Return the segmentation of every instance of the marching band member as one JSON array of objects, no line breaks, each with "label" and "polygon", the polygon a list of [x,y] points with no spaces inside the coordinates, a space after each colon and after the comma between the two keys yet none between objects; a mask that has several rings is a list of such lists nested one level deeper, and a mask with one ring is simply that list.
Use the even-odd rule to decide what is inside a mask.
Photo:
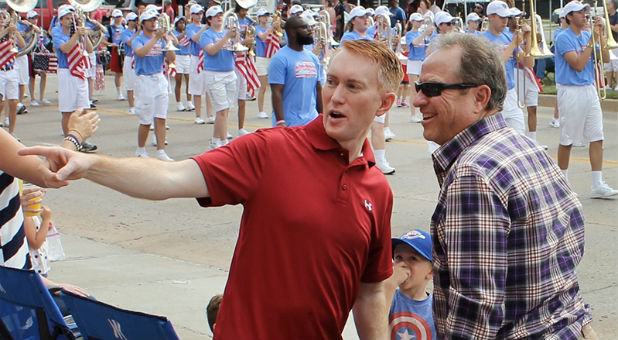
[{"label": "marching band member", "polygon": [[127,23],[127,28],[122,32],[121,39],[122,47],[124,51],[123,73],[123,82],[126,90],[129,107],[128,114],[135,114],[135,98],[134,96],[136,77],[135,71],[134,56],[132,45],[134,39],[140,34],[140,30],[138,28],[138,18],[137,14],[131,12],[126,15],[125,19]]},{"label": "marching band member", "polygon": [[[525,134],[525,126],[523,112],[519,107],[517,101],[517,94],[515,88],[515,81],[514,72],[517,62],[527,67],[533,67],[534,63],[534,58],[525,56],[528,51],[523,51],[520,46],[524,40],[529,41],[530,37],[530,27],[524,23],[521,28],[522,32],[517,31],[509,33],[505,30],[508,20],[512,13],[505,2],[501,1],[493,1],[487,5],[487,14],[489,21],[488,29],[480,35],[495,44],[502,57],[505,62],[505,69],[507,77],[507,86],[508,90],[501,112],[507,124],[521,134]],[[525,44],[526,48],[529,50],[531,44]]]},{"label": "marching band member", "polygon": [[[15,61],[15,69],[17,72],[19,80],[19,95],[17,107],[17,114],[27,113],[28,111],[26,107],[23,103],[24,98],[26,89],[29,84],[29,68],[28,55],[24,54],[20,56],[16,56]],[[24,32],[28,30],[30,26],[26,24],[28,23],[18,19],[17,26],[17,30],[20,35]],[[19,51],[25,48],[25,44],[23,47],[17,45],[17,50]],[[12,9],[9,10],[13,11]]]},{"label": "marching band member", "polygon": [[221,7],[217,5],[209,8],[206,14],[206,19],[210,28],[201,35],[199,46],[207,53],[204,53],[203,79],[206,92],[210,98],[216,115],[214,126],[213,138],[211,140],[211,148],[217,148],[227,144],[227,118],[229,110],[234,106],[234,103],[237,99],[237,81],[235,71],[234,53],[226,48],[229,44],[231,38],[239,37],[235,27],[226,30],[223,26],[223,11]]},{"label": "marching band member", "polygon": [[[94,44],[93,47],[93,53],[89,53],[89,66],[86,72],[86,75],[88,83],[89,93],[90,107],[94,109],[95,105],[96,99],[94,99],[94,84],[96,79],[97,65],[97,54],[94,50]],[[85,25],[89,33],[97,30],[101,32],[100,34],[106,34],[107,28],[98,21],[93,19],[90,19],[86,21]],[[90,17],[94,15],[96,12],[94,11],[86,14]],[[90,36],[88,33],[88,37],[90,40]]]},{"label": "marching band member", "polygon": [[[201,105],[202,96],[207,91],[204,87],[203,74],[203,57],[205,53],[199,46],[201,35],[208,29],[208,25],[201,24],[202,19],[204,12],[204,8],[198,4],[193,4],[190,8],[191,23],[186,26],[186,35],[190,38],[191,52],[190,69],[188,91],[192,96],[193,102],[189,102],[187,106],[187,110],[195,109],[195,124],[206,124],[201,115],[202,109],[202,103]],[[209,124],[215,123],[215,118],[210,114],[211,109],[208,106],[207,111],[208,115],[207,119]],[[206,104],[210,103],[206,97]]]},{"label": "marching band member", "polygon": [[[176,51],[176,58],[175,63],[176,67],[175,86],[174,92],[177,105],[177,111],[184,111],[189,107],[188,103],[192,101],[192,97],[188,90],[189,84],[190,62],[191,64],[190,51],[191,44],[186,29],[186,18],[183,16],[179,16],[174,21],[174,28],[173,33],[178,41],[178,51]],[[181,90],[183,78],[185,82],[186,91],[187,107],[183,106]]]},{"label": "marching band member", "polygon": [[[413,13],[410,17],[411,29],[406,34],[406,44],[408,47],[409,51],[407,63],[407,72],[411,85],[415,82],[420,74],[422,63],[426,56],[426,49],[429,38],[433,32],[433,27],[428,27],[422,32],[419,30],[424,21],[423,16],[419,13]],[[412,117],[411,118],[411,122],[421,122],[420,111],[417,115],[415,106],[411,105],[410,108]],[[413,85],[410,94],[410,103],[413,103],[417,93],[415,88]]]},{"label": "marching band member", "polygon": [[122,23],[123,17],[122,12],[118,9],[114,9],[112,13],[112,22],[108,27],[107,37],[109,44],[112,48],[111,51],[110,70],[116,74],[114,78],[117,94],[117,100],[121,101],[126,99],[121,89],[122,79],[122,61],[117,47],[121,44],[121,39],[122,33],[125,29]]},{"label": "marching band member", "polygon": [[[29,91],[31,100],[30,104],[33,106],[45,105],[52,104],[49,100],[45,98],[45,93],[47,76],[45,71],[35,71],[33,66],[33,51],[28,55],[29,61]],[[49,39],[45,31],[41,30],[38,26],[38,22],[39,14],[33,10],[32,10],[27,13],[26,19],[30,26],[29,30],[34,30],[35,34],[34,39],[37,39],[37,43],[40,49],[45,49],[45,45],[49,43]],[[37,74],[40,78],[39,95],[39,101],[36,100],[35,91],[35,78]]]},{"label": "marching band member", "polygon": [[[254,64],[251,59],[247,65],[247,58],[253,58],[246,52],[236,52],[235,57],[236,72],[238,87],[237,91],[238,103],[238,136],[242,136],[250,132],[244,128],[244,123],[246,112],[246,100],[254,100],[254,96],[252,87],[256,81],[259,82],[257,72],[254,68]],[[237,3],[234,11],[237,16],[240,29],[240,38],[242,45],[249,47],[254,44],[255,35],[249,36],[245,33],[254,26],[253,20],[247,16],[248,12],[248,8],[244,8]]]},{"label": "marching band member", "polygon": [[[568,27],[564,14],[564,10],[559,10],[559,19],[560,25],[554,32],[553,38],[554,46],[552,46],[553,51],[551,52],[555,53],[555,43],[557,40],[558,35],[565,31]],[[550,123],[550,127],[559,128],[560,124],[558,108],[558,98],[556,95],[556,101],[554,107],[554,114],[552,119]],[[574,145],[577,146],[579,145]]]},{"label": "marching band member", "polygon": [[6,100],[8,103],[8,118],[9,116],[8,132],[17,139],[14,134],[15,124],[16,126],[17,103],[19,95],[19,75],[15,68],[16,64],[15,60],[16,54],[13,50],[14,44],[24,48],[26,46],[21,34],[17,33],[17,28],[9,23],[10,17],[8,12],[1,10],[0,15],[0,94],[1,98],[0,109],[0,114]]},{"label": "marching band member", "polygon": [[373,36],[369,36],[367,33],[369,26],[369,18],[370,12],[369,12],[361,6],[358,6],[350,11],[348,24],[347,22],[346,27],[346,31],[341,38],[341,42],[348,40],[358,40],[360,39],[373,40]]},{"label": "marching band member", "polygon": [[136,113],[139,119],[138,136],[138,146],[136,152],[136,157],[149,158],[145,146],[150,126],[154,122],[154,131],[157,142],[157,149],[156,156],[159,160],[168,161],[174,161],[165,153],[166,131],[166,120],[169,101],[168,82],[162,71],[165,59],[173,60],[175,56],[173,51],[164,52],[166,32],[162,28],[156,29],[156,23],[159,13],[153,10],[145,10],[139,18],[142,30],[139,36],[133,40],[132,45],[135,61],[136,82],[135,87]]},{"label": "marching band member", "polygon": [[[86,77],[86,72],[89,62],[88,56],[84,55],[84,52],[93,53],[91,41],[87,37],[87,28],[79,23],[75,15],[75,9],[70,5],[64,5],[58,8],[58,19],[59,25],[52,29],[52,39],[56,52],[58,64],[57,74],[58,82],[58,106],[62,116],[62,127],[64,135],[68,135],[68,124],[70,116],[75,110],[82,108],[86,108],[90,107],[88,88]],[[95,151],[98,147],[83,141],[80,151],[87,152]]]},{"label": "marching band member", "polygon": [[[604,198],[616,195],[618,191],[608,186],[602,179],[603,149],[603,116],[595,83],[595,67],[592,55],[594,48],[608,61],[609,55],[606,37],[602,35],[603,24],[597,17],[591,33],[584,29],[588,21],[587,17],[590,6],[577,1],[570,1],[563,9],[568,28],[558,36],[555,42],[555,59],[556,83],[560,121],[560,141],[558,149],[558,165],[567,179],[571,148],[574,143],[589,142],[589,150],[592,175],[591,198]],[[592,34],[598,45],[593,45]]]},{"label": "marching band member", "polygon": [[258,105],[258,113],[257,117],[263,119],[267,119],[270,117],[264,111],[264,99],[266,90],[268,86],[268,69],[270,61],[270,56],[267,56],[268,42],[268,38],[273,39],[273,35],[278,33],[274,31],[274,27],[270,26],[268,22],[271,14],[266,8],[260,8],[257,13],[258,23],[255,28],[256,54],[256,66],[260,82],[260,86],[257,97]]},{"label": "marching band member", "polygon": [[481,17],[477,14],[477,13],[473,12],[466,17],[466,21],[467,25],[466,33],[471,34],[479,34],[482,32],[480,32],[482,21]]}]

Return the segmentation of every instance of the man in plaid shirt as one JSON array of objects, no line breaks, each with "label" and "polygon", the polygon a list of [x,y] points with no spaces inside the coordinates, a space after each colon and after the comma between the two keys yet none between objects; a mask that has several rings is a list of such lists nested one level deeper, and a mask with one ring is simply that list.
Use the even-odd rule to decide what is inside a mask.
[{"label": "man in plaid shirt", "polygon": [[433,154],[434,168],[441,186],[438,203],[431,221],[434,267],[434,303],[433,310],[438,339],[595,339],[588,307],[582,299],[575,270],[582,258],[584,249],[584,221],[581,205],[554,161],[537,143],[507,127],[500,113],[507,89],[504,68],[500,58],[483,39],[473,35],[446,35],[438,41],[435,52],[425,60],[419,80],[415,85],[418,93],[414,103],[423,113],[424,138],[442,145]]}]

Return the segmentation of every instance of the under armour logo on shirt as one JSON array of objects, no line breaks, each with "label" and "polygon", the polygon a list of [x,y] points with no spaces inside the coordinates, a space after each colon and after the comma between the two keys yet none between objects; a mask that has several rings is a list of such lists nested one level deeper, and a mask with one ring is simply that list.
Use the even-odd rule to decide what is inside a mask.
[{"label": "under armour logo on shirt", "polygon": [[364,202],[365,207],[368,211],[372,211],[372,203],[371,203],[366,200]]}]

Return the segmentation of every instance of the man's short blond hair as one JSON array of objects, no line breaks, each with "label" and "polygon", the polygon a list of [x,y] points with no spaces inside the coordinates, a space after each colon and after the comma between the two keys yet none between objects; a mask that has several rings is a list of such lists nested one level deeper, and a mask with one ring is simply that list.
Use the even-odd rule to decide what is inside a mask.
[{"label": "man's short blond hair", "polygon": [[403,72],[400,60],[392,50],[382,43],[370,40],[345,40],[335,55],[345,50],[358,55],[369,59],[378,66],[378,76],[379,88],[387,92],[396,92],[403,78]]}]

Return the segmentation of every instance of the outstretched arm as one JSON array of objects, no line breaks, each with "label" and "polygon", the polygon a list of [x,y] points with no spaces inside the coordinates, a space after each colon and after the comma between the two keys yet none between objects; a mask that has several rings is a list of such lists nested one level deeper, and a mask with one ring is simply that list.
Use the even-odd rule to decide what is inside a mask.
[{"label": "outstretched arm", "polygon": [[192,160],[187,160],[176,162],[164,162],[152,159],[124,158],[116,158],[99,155],[90,155],[76,152],[56,147],[31,147],[20,150],[19,155],[38,155],[47,158],[50,170],[55,173],[55,180],[58,186],[67,185],[69,180],[84,178],[128,195],[135,197],[156,200],[161,200],[174,197],[208,197],[209,193],[201,171],[196,162]]}]

